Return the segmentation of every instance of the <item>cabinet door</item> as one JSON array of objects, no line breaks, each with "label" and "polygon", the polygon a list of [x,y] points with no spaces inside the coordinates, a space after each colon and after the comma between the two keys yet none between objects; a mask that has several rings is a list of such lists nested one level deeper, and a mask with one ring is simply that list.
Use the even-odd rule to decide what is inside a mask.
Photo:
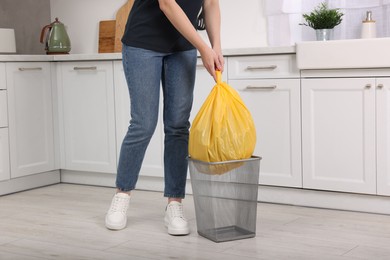
[{"label": "cabinet door", "polygon": [[9,122],[10,151],[11,167],[11,177],[18,177],[53,170],[54,168],[54,149],[53,126],[53,117],[50,64],[47,62],[32,62],[28,63],[6,63],[8,98]]},{"label": "cabinet door", "polygon": [[60,107],[60,111],[64,137],[61,145],[64,147],[65,169],[72,170],[113,173],[116,172],[115,118],[114,103],[113,74],[112,61],[100,61],[98,62],[63,62],[58,65],[58,88]]},{"label": "cabinet door", "polygon": [[7,96],[7,91],[5,90],[0,90],[0,128],[3,127],[7,127],[8,125],[8,119]]},{"label": "cabinet door", "polygon": [[250,111],[255,122],[257,137],[257,142],[254,154],[262,157],[260,172],[260,184],[285,186],[294,187],[302,187],[301,154],[300,92],[300,79],[274,79],[272,80],[230,80],[229,84],[238,90],[241,97]]},{"label": "cabinet door", "polygon": [[0,181],[9,180],[10,178],[10,170],[9,163],[10,165],[9,158],[9,148],[8,133],[8,129],[6,128],[0,128]]},{"label": "cabinet door", "polygon": [[376,167],[375,144],[375,80],[362,78],[331,78],[329,79],[302,79],[302,121],[303,151],[303,188],[376,194]]},{"label": "cabinet door", "polygon": [[377,104],[377,160],[377,191],[379,195],[390,195],[390,78],[382,78],[377,80],[377,88],[376,92]]},{"label": "cabinet door", "polygon": [[[115,61],[114,64],[115,90],[115,101],[117,133],[117,150],[118,160],[123,139],[128,129],[130,118],[130,100],[129,93],[123,69],[122,61]],[[146,176],[153,176],[162,177],[164,173],[163,172],[163,131],[162,116],[160,116],[157,125],[155,132],[146,151],[140,174]],[[162,102],[160,102],[160,115],[162,110],[161,108]]]},{"label": "cabinet door", "polygon": [[0,63],[0,90],[2,89],[6,89],[6,74],[5,63]]}]

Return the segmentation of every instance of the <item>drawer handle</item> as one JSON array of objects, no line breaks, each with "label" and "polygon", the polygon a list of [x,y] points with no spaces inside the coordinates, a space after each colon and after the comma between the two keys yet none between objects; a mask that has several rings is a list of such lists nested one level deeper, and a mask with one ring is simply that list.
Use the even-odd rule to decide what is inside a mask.
[{"label": "drawer handle", "polygon": [[252,86],[250,85],[246,87],[246,90],[273,90],[277,88],[277,86],[276,85],[264,86]]},{"label": "drawer handle", "polygon": [[40,70],[38,71],[42,70],[42,67],[34,67],[28,68],[22,67],[17,69],[20,71],[37,71]]},{"label": "drawer handle", "polygon": [[268,66],[247,66],[246,70],[275,70],[277,67],[277,65],[272,65]]},{"label": "drawer handle", "polygon": [[88,67],[74,67],[74,70],[97,70],[97,67],[95,66],[92,66]]},{"label": "drawer handle", "polygon": [[368,89],[372,88],[371,87],[371,84],[366,84],[365,88]]},{"label": "drawer handle", "polygon": [[378,84],[377,88],[379,89],[383,89],[384,87],[384,85],[382,84]]}]

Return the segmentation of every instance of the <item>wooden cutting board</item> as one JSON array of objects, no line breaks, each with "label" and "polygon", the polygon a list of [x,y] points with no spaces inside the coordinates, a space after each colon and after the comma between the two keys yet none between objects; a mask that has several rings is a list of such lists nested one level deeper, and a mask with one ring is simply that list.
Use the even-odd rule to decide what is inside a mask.
[{"label": "wooden cutting board", "polygon": [[116,15],[116,20],[115,37],[115,41],[114,52],[121,52],[122,50],[122,44],[121,39],[124,33],[125,28],[129,13],[134,3],[134,0],[128,0],[118,11]]},{"label": "wooden cutting board", "polygon": [[108,20],[104,21],[100,21],[99,26],[99,37],[98,52],[101,53],[113,53],[115,50],[115,39],[116,25],[116,21],[114,20]]}]

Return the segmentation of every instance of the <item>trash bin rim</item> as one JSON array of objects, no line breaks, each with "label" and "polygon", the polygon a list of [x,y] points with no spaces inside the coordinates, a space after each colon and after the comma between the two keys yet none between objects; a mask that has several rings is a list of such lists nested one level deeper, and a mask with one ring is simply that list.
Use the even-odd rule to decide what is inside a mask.
[{"label": "trash bin rim", "polygon": [[216,162],[207,162],[194,159],[193,159],[189,156],[188,155],[188,160],[191,161],[202,164],[212,165],[216,165],[232,163],[243,162],[255,161],[259,160],[259,162],[262,158],[263,157],[255,156],[251,156],[251,158],[238,160],[232,160]]}]

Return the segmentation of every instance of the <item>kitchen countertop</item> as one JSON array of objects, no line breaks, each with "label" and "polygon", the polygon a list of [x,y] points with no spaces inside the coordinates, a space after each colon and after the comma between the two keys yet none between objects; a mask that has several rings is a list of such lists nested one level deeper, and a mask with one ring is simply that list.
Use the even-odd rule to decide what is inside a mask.
[{"label": "kitchen countertop", "polygon": [[[28,62],[51,61],[77,61],[100,60],[122,60],[122,53],[92,53],[90,54],[80,54],[58,55],[20,55],[16,54],[4,55],[0,55],[0,62]],[[258,55],[283,54],[295,54],[295,46],[282,46],[280,47],[267,47],[247,48],[227,49],[223,50],[224,56],[235,56]]]}]

